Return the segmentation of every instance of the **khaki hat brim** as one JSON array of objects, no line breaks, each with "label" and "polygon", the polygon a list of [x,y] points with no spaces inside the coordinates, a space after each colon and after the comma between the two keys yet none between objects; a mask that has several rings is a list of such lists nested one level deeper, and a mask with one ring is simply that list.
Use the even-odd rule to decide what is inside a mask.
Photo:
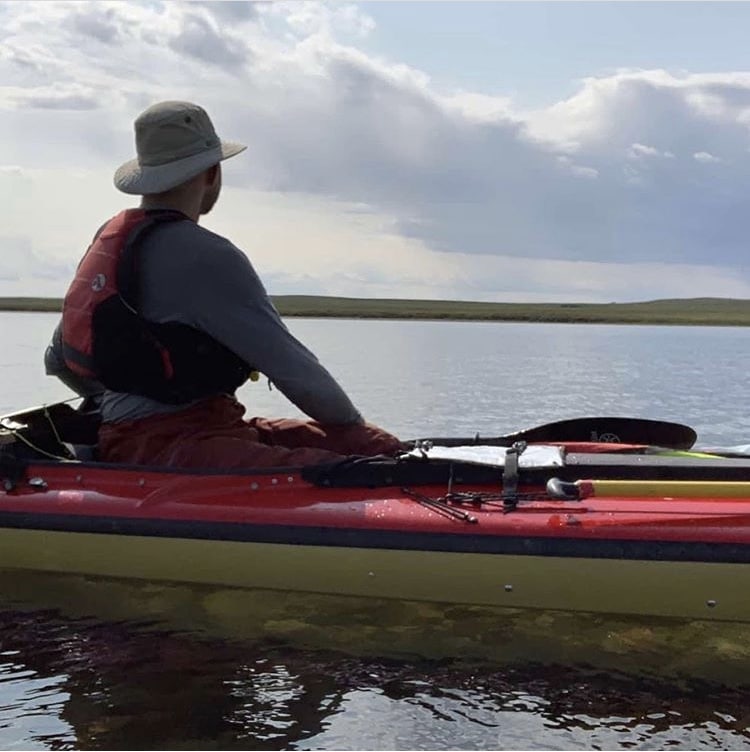
[{"label": "khaki hat brim", "polygon": [[218,147],[183,159],[161,165],[142,166],[137,159],[130,160],[119,167],[114,174],[114,184],[117,189],[127,194],[145,195],[165,192],[189,180],[212,166],[245,150],[247,146],[235,142],[221,141]]}]

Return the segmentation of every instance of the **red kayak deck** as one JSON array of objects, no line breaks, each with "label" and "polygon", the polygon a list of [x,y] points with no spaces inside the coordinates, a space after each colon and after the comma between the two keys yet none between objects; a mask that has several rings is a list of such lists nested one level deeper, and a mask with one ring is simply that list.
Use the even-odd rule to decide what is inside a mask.
[{"label": "red kayak deck", "polygon": [[[511,538],[606,541],[669,542],[746,545],[750,561],[750,498],[591,498],[580,501],[562,501],[544,498],[544,487],[521,488],[515,509],[505,508],[498,487],[474,485],[470,490],[481,503],[444,503],[446,487],[437,485],[406,488],[323,488],[306,481],[297,473],[197,475],[76,465],[52,465],[28,467],[30,482],[20,483],[14,491],[0,494],[0,525],[60,530],[165,535],[248,540],[252,533],[274,535],[277,541],[311,542],[327,529],[326,545],[373,545],[381,533],[401,533],[400,548],[407,544],[411,534],[414,548],[432,548],[430,537],[439,536],[439,550],[467,550],[469,538],[477,550],[505,550],[501,540],[494,545],[480,539]],[[739,553],[726,550],[727,561],[737,561]],[[458,539],[449,547],[445,537]],[[692,557],[686,550],[678,558]]]}]

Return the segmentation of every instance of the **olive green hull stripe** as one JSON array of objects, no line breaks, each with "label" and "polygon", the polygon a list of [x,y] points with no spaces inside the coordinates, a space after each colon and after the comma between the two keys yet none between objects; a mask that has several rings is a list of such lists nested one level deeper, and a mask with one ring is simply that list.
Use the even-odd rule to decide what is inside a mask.
[{"label": "olive green hull stripe", "polygon": [[175,582],[452,603],[750,621],[750,565],[740,564],[593,559],[355,548],[146,537],[48,531],[0,529],[0,568]]}]

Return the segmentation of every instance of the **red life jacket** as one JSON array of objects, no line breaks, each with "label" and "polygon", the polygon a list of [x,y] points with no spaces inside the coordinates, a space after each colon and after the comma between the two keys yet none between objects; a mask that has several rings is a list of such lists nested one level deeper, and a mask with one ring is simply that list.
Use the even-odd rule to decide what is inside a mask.
[{"label": "red life jacket", "polygon": [[172,221],[189,221],[181,212],[132,209],[121,212],[102,227],[81,261],[63,302],[62,331],[62,352],[66,365],[76,374],[97,380],[113,391],[137,394],[173,404],[182,404],[211,394],[232,393],[248,378],[252,369],[244,360],[206,333],[176,321],[161,323],[147,321],[139,312],[139,254],[142,237],[161,224]]}]

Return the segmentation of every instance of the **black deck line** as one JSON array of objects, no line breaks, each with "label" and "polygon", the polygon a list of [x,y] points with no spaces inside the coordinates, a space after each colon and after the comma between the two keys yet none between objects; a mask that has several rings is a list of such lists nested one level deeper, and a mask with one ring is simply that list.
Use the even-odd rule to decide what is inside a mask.
[{"label": "black deck line", "polygon": [[[88,470],[107,470],[143,474],[168,474],[176,476],[234,477],[243,478],[256,477],[263,478],[281,474],[299,473],[303,480],[322,488],[376,488],[418,485],[444,485],[450,480],[457,485],[491,485],[501,489],[503,468],[475,465],[463,462],[446,462],[412,460],[398,461],[379,458],[368,458],[354,462],[346,461],[302,467],[284,467],[240,470],[179,468],[87,462],[76,463],[69,467],[78,474]],[[567,481],[583,479],[659,480],[750,481],[750,458],[695,459],[679,456],[628,454],[571,453],[566,454],[565,466],[542,468],[519,468],[519,480],[522,485],[541,486],[553,475]],[[45,468],[59,468],[61,463],[48,460],[8,458],[6,462],[20,473],[32,469],[43,477]]]},{"label": "black deck line", "polygon": [[485,535],[461,532],[443,533],[308,526],[258,524],[49,514],[0,511],[0,528],[113,535],[317,546],[336,548],[359,548],[552,557],[714,563],[750,563],[750,544],[706,542],[646,541],[615,539],[608,540],[565,537],[536,537]]}]

